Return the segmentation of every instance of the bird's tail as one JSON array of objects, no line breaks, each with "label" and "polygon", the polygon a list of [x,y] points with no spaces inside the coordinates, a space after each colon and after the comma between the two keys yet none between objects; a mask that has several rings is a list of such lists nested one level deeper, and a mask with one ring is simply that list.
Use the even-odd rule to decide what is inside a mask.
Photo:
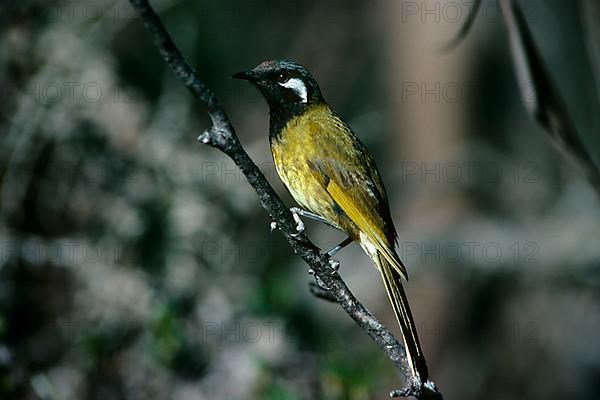
[{"label": "bird's tail", "polygon": [[408,360],[415,377],[424,383],[428,378],[428,371],[425,358],[421,349],[417,332],[407,298],[402,285],[402,275],[398,272],[400,268],[391,264],[388,259],[378,252],[373,260],[377,265],[382,277],[386,291],[400,326],[405,345]]}]

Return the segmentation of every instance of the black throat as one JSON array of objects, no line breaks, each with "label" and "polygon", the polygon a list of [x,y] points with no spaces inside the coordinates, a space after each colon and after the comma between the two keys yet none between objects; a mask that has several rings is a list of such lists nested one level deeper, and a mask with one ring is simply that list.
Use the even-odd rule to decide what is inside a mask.
[{"label": "black throat", "polygon": [[278,104],[269,104],[270,110],[270,119],[269,138],[271,142],[279,139],[281,134],[287,123],[295,117],[302,115],[312,105],[308,103],[280,103]]}]

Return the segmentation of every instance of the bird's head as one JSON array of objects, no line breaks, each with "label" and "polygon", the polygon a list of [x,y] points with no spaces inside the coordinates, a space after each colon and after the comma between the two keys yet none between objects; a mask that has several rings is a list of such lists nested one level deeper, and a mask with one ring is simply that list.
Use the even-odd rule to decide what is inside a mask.
[{"label": "bird's head", "polygon": [[254,68],[250,70],[233,75],[234,78],[248,80],[258,87],[268,103],[272,112],[287,112],[296,113],[300,112],[313,104],[317,104],[323,101],[322,95],[317,82],[304,67],[292,61],[280,60],[263,62]]}]

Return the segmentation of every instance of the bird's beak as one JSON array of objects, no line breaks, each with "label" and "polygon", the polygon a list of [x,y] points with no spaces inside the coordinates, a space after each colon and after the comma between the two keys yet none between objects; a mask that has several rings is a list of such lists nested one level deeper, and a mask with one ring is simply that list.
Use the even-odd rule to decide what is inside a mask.
[{"label": "bird's beak", "polygon": [[245,71],[237,73],[232,76],[232,78],[237,79],[248,80],[246,81],[254,82],[258,80],[259,78],[258,74],[252,70],[248,70],[250,71]]}]

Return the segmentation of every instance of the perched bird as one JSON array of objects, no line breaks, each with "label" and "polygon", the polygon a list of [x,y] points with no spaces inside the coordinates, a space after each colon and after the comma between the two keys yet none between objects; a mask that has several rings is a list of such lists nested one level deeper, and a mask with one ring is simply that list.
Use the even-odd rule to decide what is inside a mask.
[{"label": "perched bird", "polygon": [[410,365],[415,376],[423,381],[428,379],[427,366],[419,342],[414,322],[402,284],[401,278],[408,279],[405,266],[395,251],[397,235],[391,216],[387,195],[379,172],[371,155],[345,122],[331,109],[324,99],[317,82],[303,66],[290,61],[265,61],[251,70],[235,74],[234,78],[247,80],[256,85],[268,103],[270,110],[270,145],[277,172],[285,185],[301,208],[291,208],[299,225],[299,230],[304,229],[298,215],[319,220],[348,233],[348,238],[328,252],[329,257],[353,241],[358,241],[380,272],[388,296],[401,328]]}]

